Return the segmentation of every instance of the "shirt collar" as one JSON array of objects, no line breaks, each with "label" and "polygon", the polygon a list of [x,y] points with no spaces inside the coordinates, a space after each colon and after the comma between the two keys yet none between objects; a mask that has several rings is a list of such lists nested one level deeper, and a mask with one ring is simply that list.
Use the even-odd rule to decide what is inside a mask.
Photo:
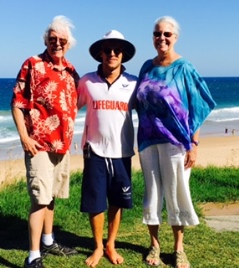
[{"label": "shirt collar", "polygon": [[[101,78],[105,78],[104,74],[103,73],[103,65],[101,64],[98,65],[97,73]],[[120,75],[126,70],[126,69],[122,64],[121,66]]]},{"label": "shirt collar", "polygon": [[[50,56],[47,50],[47,49],[43,52],[42,57],[43,61],[45,61],[52,65],[52,66],[54,65],[52,57]],[[70,66],[67,60],[63,57],[62,62],[62,63],[65,68],[69,67],[70,69]]]}]

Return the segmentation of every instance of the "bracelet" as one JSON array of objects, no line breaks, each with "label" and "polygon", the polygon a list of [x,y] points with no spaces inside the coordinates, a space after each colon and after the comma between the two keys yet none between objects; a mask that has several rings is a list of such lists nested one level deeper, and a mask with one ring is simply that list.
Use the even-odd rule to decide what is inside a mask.
[{"label": "bracelet", "polygon": [[200,141],[191,140],[191,143],[195,144],[197,147],[199,145]]}]

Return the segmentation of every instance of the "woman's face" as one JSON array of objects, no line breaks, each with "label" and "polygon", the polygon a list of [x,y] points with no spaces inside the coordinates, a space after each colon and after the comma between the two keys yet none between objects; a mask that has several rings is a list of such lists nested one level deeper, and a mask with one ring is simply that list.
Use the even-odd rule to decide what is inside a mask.
[{"label": "woman's face", "polygon": [[155,49],[158,51],[158,55],[159,54],[163,53],[164,54],[168,52],[173,52],[174,50],[174,44],[175,44],[177,40],[177,36],[174,32],[174,30],[173,26],[169,23],[165,22],[162,22],[155,26],[155,27],[153,35],[153,41]]}]

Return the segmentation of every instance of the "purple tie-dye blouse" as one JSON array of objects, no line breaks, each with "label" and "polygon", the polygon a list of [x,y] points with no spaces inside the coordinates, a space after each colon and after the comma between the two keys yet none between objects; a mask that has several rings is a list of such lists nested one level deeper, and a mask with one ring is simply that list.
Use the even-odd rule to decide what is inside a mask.
[{"label": "purple tie-dye blouse", "polygon": [[146,61],[142,67],[139,76],[139,80],[137,88],[137,111],[139,119],[138,136],[138,148],[140,152],[147,147],[154,144],[171,142],[176,145],[183,145],[186,150],[191,150],[191,137],[201,125],[214,107],[215,103],[205,82],[192,65],[182,57],[168,66],[154,66],[151,60]]}]

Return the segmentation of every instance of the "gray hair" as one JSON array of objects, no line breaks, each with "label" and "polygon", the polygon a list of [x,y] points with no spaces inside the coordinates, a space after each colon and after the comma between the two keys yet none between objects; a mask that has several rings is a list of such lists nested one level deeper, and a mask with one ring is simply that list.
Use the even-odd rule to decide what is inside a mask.
[{"label": "gray hair", "polygon": [[53,20],[48,26],[44,33],[43,38],[46,45],[48,41],[49,33],[52,31],[54,31],[59,34],[65,34],[67,38],[69,48],[73,47],[76,43],[76,39],[73,36],[71,30],[72,28],[73,30],[74,26],[71,21],[71,20],[64,16],[61,15],[54,17]]},{"label": "gray hair", "polygon": [[171,24],[174,29],[174,33],[178,36],[176,37],[179,37],[180,30],[180,26],[178,22],[173,18],[169,16],[164,16],[160,18],[159,18],[155,21],[154,28],[159,24],[162,22],[165,22]]}]

